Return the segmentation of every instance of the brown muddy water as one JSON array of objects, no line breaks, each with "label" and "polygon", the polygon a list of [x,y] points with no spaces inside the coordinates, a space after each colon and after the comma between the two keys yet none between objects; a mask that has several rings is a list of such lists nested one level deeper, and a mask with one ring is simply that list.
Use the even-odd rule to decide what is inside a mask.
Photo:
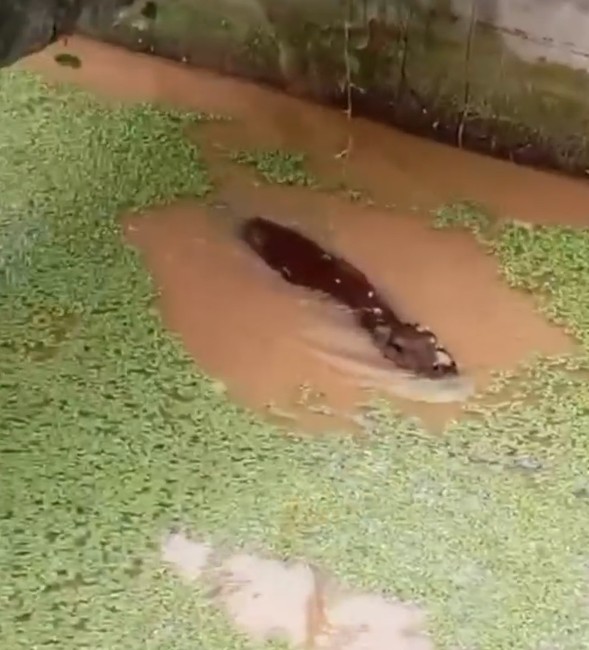
[{"label": "brown muddy water", "polygon": [[[47,79],[73,82],[107,97],[130,101],[151,101],[198,110],[231,115],[235,120],[234,124],[207,127],[208,134],[233,146],[282,147],[286,149],[301,149],[309,153],[313,169],[325,180],[340,180],[343,174],[353,187],[369,190],[377,203],[409,207],[436,208],[446,201],[467,198],[485,204],[504,217],[546,223],[560,223],[589,226],[589,182],[527,168],[420,138],[364,119],[355,119],[350,123],[344,114],[322,106],[318,106],[252,83],[231,78],[79,37],[68,39],[68,47],[58,43],[16,65],[42,72]],[[76,69],[58,64],[53,57],[64,52],[78,57],[82,66]],[[352,155],[344,164],[333,157],[347,147],[349,139],[353,142]]]},{"label": "brown muddy water", "polygon": [[[185,203],[124,219],[126,238],[141,251],[159,289],[161,307],[167,326],[178,333],[202,370],[222,381],[236,400],[289,420],[289,414],[313,430],[347,426],[359,403],[367,401],[366,384],[391,395],[387,368],[368,340],[352,327],[348,314],[275,276],[235,239],[237,220],[259,214],[300,228],[362,269],[405,318],[430,326],[479,389],[486,387],[494,370],[510,370],[533,354],[559,354],[573,350],[573,342],[539,315],[531,298],[508,288],[500,279],[495,260],[484,253],[468,233],[434,231],[424,213],[447,201],[466,198],[484,203],[500,216],[549,223],[589,224],[589,185],[578,180],[529,169],[423,140],[365,120],[349,121],[339,113],[253,85],[75,37],[66,50],[80,59],[81,68],[60,67],[53,58],[65,48],[58,44],[22,63],[51,80],[74,82],[110,98],[153,101],[233,116],[234,122],[203,125],[186,137],[196,138],[206,154],[217,189],[210,205]],[[350,201],[348,197],[315,190],[259,184],[252,173],[229,162],[225,152],[251,146],[306,151],[312,172],[324,183],[361,189],[371,195],[373,205]],[[460,404],[424,404],[391,396],[400,409],[436,426],[459,413]],[[350,154],[342,160],[336,155],[352,143]]]}]

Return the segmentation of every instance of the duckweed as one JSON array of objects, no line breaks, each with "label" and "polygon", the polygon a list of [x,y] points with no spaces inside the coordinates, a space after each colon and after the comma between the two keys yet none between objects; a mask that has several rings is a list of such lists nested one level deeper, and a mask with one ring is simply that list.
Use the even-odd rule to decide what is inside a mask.
[{"label": "duckweed", "polygon": [[[0,177],[2,188],[0,232],[0,631],[6,648],[126,648],[248,648],[195,588],[184,586],[160,570],[159,545],[163,533],[178,524],[220,543],[313,559],[356,587],[378,589],[425,604],[440,649],[462,647],[492,650],[589,647],[589,625],[586,613],[586,570],[589,523],[587,493],[589,410],[583,381],[586,359],[541,360],[522,370],[523,376],[498,379],[498,391],[521,384],[520,393],[537,397],[477,412],[436,439],[381,405],[365,415],[367,439],[300,440],[283,434],[232,403],[196,367],[150,309],[155,291],[136,253],[123,244],[117,218],[121,213],[185,196],[204,197],[211,188],[198,150],[181,136],[189,115],[159,111],[149,106],[111,107],[75,90],[50,88],[26,73],[5,71],[0,76]],[[589,280],[587,233],[507,226],[493,244],[510,282],[531,290],[543,287],[546,307],[578,333],[586,346]]]}]

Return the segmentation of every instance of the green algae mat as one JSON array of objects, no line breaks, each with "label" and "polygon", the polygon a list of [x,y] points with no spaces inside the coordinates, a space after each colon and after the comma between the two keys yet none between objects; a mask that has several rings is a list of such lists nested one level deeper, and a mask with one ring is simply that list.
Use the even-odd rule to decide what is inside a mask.
[{"label": "green algae mat", "polygon": [[[157,111],[149,106],[107,107],[82,92],[48,88],[30,74],[3,71],[0,75],[0,577],[0,638],[5,648],[212,649],[246,648],[250,643],[234,634],[196,589],[183,586],[161,569],[159,547],[164,533],[177,524],[233,548],[243,545],[277,556],[300,556],[316,561],[348,583],[419,601],[430,613],[430,628],[440,648],[490,650],[557,648],[567,650],[589,648],[587,597],[589,518],[589,364],[586,358],[540,360],[497,382],[498,402],[448,430],[444,440],[430,438],[415,422],[398,418],[381,406],[366,414],[367,439],[293,440],[228,401],[194,366],[163,328],[153,308],[153,287],[136,254],[123,245],[117,216],[126,211],[187,196],[203,197],[211,188],[199,152],[181,137],[184,123],[207,117]],[[490,245],[501,260],[508,281],[525,289],[542,289],[545,309],[589,344],[589,232],[506,225],[494,231]],[[466,224],[480,233],[480,222],[457,211],[442,215],[443,225]]]}]

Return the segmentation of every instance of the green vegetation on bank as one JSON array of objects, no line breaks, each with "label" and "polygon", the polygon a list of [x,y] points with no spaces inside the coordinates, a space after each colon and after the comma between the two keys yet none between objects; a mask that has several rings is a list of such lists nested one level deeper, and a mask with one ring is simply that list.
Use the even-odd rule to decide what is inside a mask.
[{"label": "green vegetation on bank", "polygon": [[[123,245],[117,217],[126,210],[207,193],[210,184],[198,151],[181,137],[185,122],[199,117],[161,112],[147,106],[109,108],[80,92],[50,89],[28,74],[4,71],[0,76],[0,183],[0,539],[0,630],[5,646],[15,650],[35,647],[192,650],[197,645],[214,650],[250,647],[230,631],[216,611],[203,606],[203,596],[160,571],[159,546],[163,534],[175,524],[233,547],[242,543],[265,552],[310,557],[357,587],[385,589],[395,596],[423,601],[440,648],[476,647],[480,650],[578,649],[589,646],[589,622],[586,615],[589,484],[589,396],[582,389],[586,359],[531,363],[523,382],[516,379],[519,406],[506,401],[450,428],[444,441],[429,438],[419,425],[380,408],[365,415],[368,439],[293,440],[230,402],[194,366],[177,342],[164,331],[153,308],[153,287],[136,253]],[[494,246],[511,282],[545,291],[547,307],[587,340],[589,329],[589,235],[564,229],[532,229],[509,224],[496,235]]]}]

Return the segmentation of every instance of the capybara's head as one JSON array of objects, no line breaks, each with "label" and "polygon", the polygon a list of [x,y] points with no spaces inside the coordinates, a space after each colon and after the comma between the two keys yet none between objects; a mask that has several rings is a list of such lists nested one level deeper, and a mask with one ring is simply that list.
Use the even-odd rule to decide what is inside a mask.
[{"label": "capybara's head", "polygon": [[436,337],[429,329],[413,324],[391,325],[379,325],[375,333],[378,344],[383,354],[400,368],[421,376],[432,378],[439,378],[458,373],[457,365],[446,349],[440,345]]}]

